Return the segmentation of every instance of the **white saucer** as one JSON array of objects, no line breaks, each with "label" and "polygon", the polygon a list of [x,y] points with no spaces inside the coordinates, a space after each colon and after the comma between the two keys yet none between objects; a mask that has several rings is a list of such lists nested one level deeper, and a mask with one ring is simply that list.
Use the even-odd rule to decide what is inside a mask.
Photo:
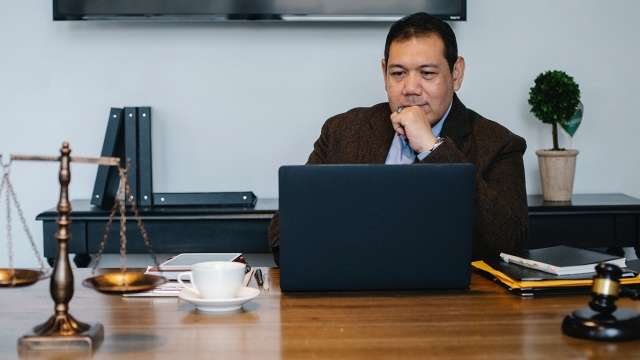
[{"label": "white saucer", "polygon": [[226,312],[238,310],[242,307],[243,304],[257,297],[261,293],[258,289],[250,287],[242,287],[235,298],[229,299],[204,299],[199,297],[199,295],[189,288],[183,288],[179,294],[179,298],[194,305],[199,311],[206,312]]}]

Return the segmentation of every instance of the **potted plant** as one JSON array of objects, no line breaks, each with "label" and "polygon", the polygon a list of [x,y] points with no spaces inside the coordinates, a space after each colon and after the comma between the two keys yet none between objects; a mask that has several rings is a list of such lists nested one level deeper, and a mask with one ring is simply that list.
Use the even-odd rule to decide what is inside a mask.
[{"label": "potted plant", "polygon": [[572,137],[581,122],[583,107],[580,101],[580,90],[578,85],[571,76],[562,71],[553,70],[542,73],[535,79],[535,85],[530,89],[528,102],[531,106],[531,112],[544,123],[552,125],[553,149],[536,151],[538,158],[544,201],[570,201],[573,190],[577,150],[560,148],[558,144],[558,124]]}]

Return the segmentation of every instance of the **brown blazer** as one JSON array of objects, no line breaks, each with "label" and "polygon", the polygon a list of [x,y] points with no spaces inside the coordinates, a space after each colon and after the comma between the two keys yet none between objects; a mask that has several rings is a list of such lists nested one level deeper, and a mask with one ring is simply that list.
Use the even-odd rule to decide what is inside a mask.
[{"label": "brown blazer", "polygon": [[[473,259],[495,258],[500,252],[517,253],[521,251],[528,232],[528,212],[524,176],[523,155],[526,149],[526,143],[524,139],[512,133],[504,127],[483,117],[468,108],[454,95],[452,107],[441,132],[444,142],[420,163],[449,163],[470,162],[476,166],[476,207],[473,249]],[[381,103],[368,108],[356,108],[327,120],[308,160],[308,164],[337,164],[384,163],[394,135],[390,119],[389,103]],[[268,236],[277,263],[279,251],[279,219],[277,213],[270,224]],[[425,206],[425,215],[438,209],[431,209]]]}]

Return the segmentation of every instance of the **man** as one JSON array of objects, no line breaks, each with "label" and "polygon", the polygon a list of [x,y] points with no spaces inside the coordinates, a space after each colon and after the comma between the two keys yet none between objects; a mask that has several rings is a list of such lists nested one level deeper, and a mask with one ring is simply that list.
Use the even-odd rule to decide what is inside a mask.
[{"label": "man", "polygon": [[[455,34],[447,23],[424,13],[417,13],[406,17],[393,24],[387,36],[382,69],[388,102],[365,108],[356,108],[327,120],[308,160],[308,164],[345,164],[352,163],[419,164],[471,162],[476,168],[475,222],[473,248],[473,259],[495,258],[500,252],[519,253],[527,234],[528,220],[523,161],[522,157],[526,148],[525,140],[502,126],[481,116],[463,105],[455,93],[462,85],[465,67],[464,59],[458,56]],[[276,214],[269,227],[269,238],[277,263],[279,246],[278,218]],[[424,203],[424,216],[439,210]]]}]

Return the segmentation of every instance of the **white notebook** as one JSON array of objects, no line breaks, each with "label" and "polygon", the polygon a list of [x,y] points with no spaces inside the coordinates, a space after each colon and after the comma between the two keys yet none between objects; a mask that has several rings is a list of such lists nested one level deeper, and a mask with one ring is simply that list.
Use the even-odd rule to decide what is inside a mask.
[{"label": "white notebook", "polygon": [[189,271],[192,265],[197,263],[211,261],[234,261],[242,255],[241,253],[183,253],[169,259],[159,265],[159,271]]}]

